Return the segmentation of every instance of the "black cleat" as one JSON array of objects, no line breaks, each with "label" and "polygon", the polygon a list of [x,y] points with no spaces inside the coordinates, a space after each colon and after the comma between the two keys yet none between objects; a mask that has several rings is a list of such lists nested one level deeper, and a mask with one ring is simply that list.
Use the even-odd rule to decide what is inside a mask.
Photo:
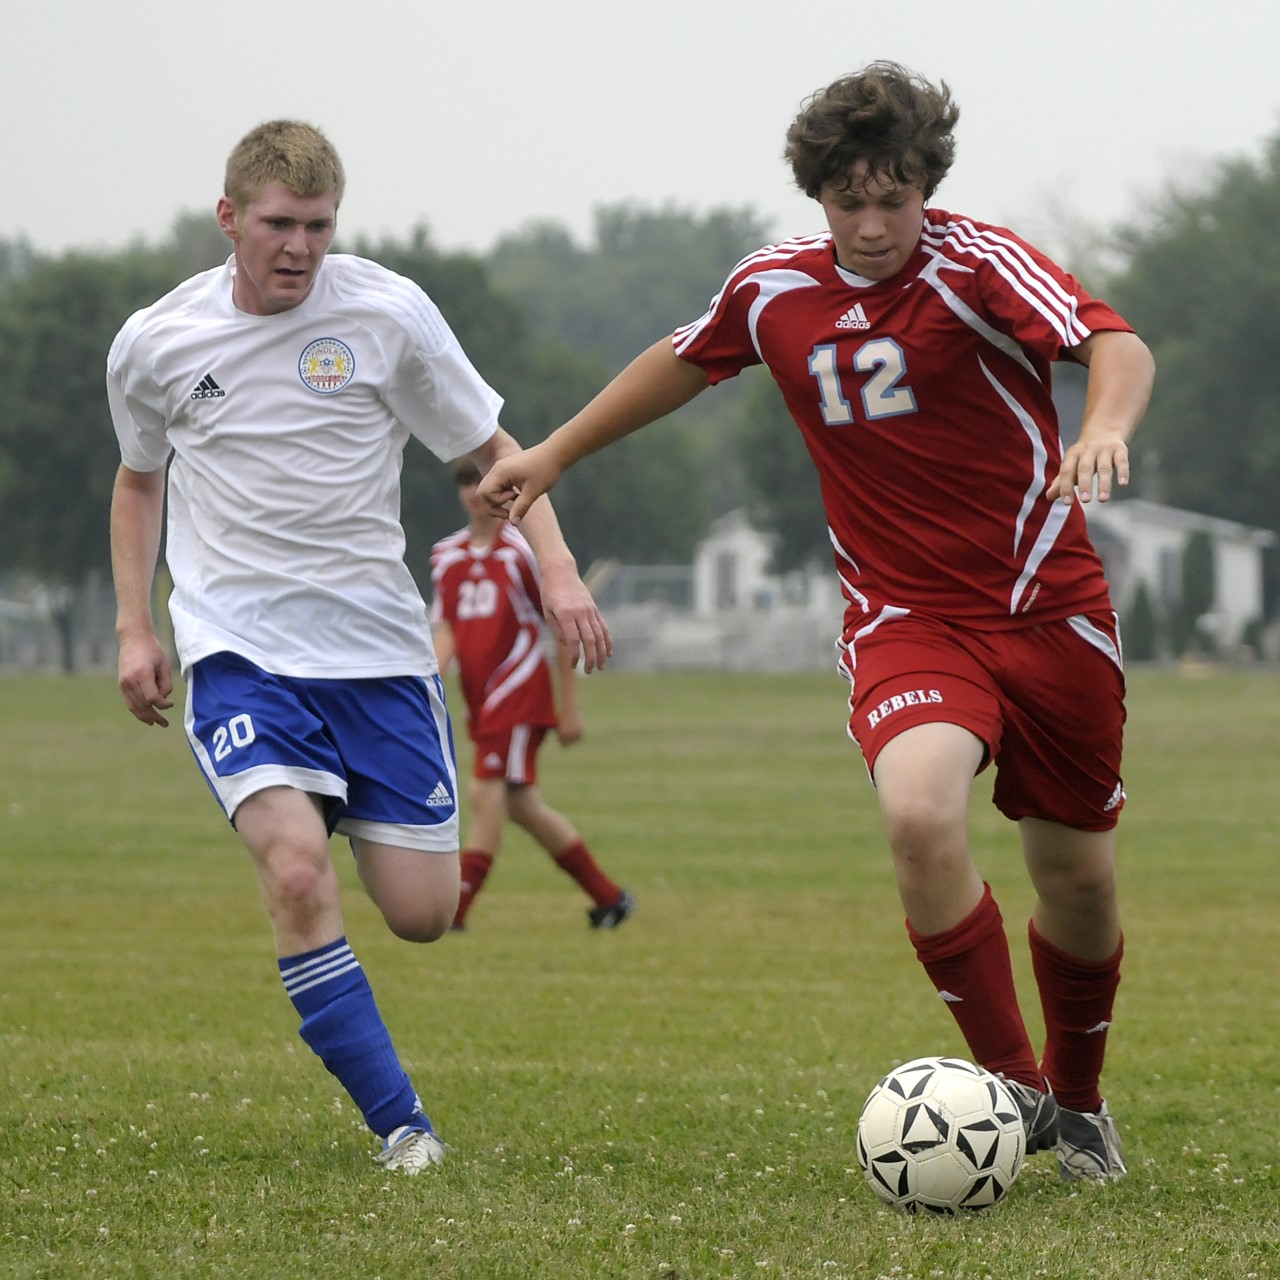
[{"label": "black cleat", "polygon": [[637,910],[637,902],[627,890],[623,889],[617,902],[608,906],[591,908],[588,912],[590,927],[594,929],[616,929]]}]

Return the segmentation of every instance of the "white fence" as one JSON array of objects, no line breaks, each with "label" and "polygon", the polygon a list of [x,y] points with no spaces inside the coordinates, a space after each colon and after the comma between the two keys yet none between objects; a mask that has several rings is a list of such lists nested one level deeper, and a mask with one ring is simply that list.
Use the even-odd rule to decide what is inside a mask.
[{"label": "white fence", "polygon": [[91,574],[78,590],[63,587],[8,585],[8,598],[0,597],[0,670],[19,671],[114,670],[116,659],[113,593],[101,574]]},{"label": "white fence", "polygon": [[738,610],[707,616],[656,605],[633,605],[604,610],[614,639],[613,667],[620,670],[641,671],[692,669],[768,672],[835,671],[838,654],[835,645],[839,627],[829,617],[801,609],[775,608],[768,611]]}]

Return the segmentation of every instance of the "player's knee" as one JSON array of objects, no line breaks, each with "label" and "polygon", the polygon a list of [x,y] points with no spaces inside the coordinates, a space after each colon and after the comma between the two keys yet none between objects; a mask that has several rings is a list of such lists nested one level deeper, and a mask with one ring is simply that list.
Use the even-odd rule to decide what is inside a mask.
[{"label": "player's knee", "polygon": [[338,899],[337,883],[327,856],[320,858],[308,849],[282,848],[274,851],[259,867],[265,901],[271,916],[297,923],[329,909]]},{"label": "player's knee", "polygon": [[388,915],[386,918],[388,926],[396,937],[406,941],[418,943],[429,943],[438,940],[447,930],[452,919],[452,914],[445,916],[404,916]]},{"label": "player's knee", "polygon": [[506,792],[506,802],[507,812],[511,819],[523,828],[528,829],[529,825],[537,821],[544,808],[540,794],[535,786],[520,785],[522,786],[508,786]]},{"label": "player's knee", "polygon": [[409,942],[421,944],[428,944],[438,940],[442,937],[449,927],[449,921],[442,920],[425,923],[415,921],[406,926],[393,930],[397,937]]},{"label": "player's knee", "polygon": [[1116,881],[1113,869],[1103,867],[1084,866],[1065,868],[1057,874],[1040,883],[1039,890],[1042,897],[1052,900],[1054,906],[1083,915],[1091,916],[1112,910],[1117,896]]},{"label": "player's knee", "polygon": [[882,802],[883,818],[890,845],[897,859],[913,862],[928,862],[942,851],[965,844],[966,814],[938,796],[919,792]]},{"label": "player's knee", "polygon": [[473,819],[499,823],[505,820],[508,812],[507,789],[505,783],[500,779],[484,778],[485,779],[472,778],[468,784],[468,798]]},{"label": "player's knee", "polygon": [[393,934],[403,940],[418,943],[428,943],[436,941],[447,932],[454,918],[457,906],[456,894],[451,902],[442,901],[414,905],[410,907],[383,908],[384,919]]}]

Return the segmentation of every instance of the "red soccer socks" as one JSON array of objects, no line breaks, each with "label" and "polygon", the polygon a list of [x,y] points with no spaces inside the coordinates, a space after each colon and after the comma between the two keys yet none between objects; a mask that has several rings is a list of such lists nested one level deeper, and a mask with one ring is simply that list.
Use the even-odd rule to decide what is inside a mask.
[{"label": "red soccer socks", "polygon": [[1110,958],[1096,963],[1068,955],[1042,937],[1031,922],[1028,931],[1034,974],[1038,985],[1046,1029],[1043,1069],[1061,1106],[1077,1112],[1097,1112],[1102,1101],[1098,1086],[1120,973],[1124,939]]},{"label": "red soccer socks", "polygon": [[989,1071],[1043,1090],[1043,1079],[1019,1009],[1002,915],[987,885],[982,898],[971,914],[950,930],[927,936],[919,935],[907,921],[908,933],[926,973],[954,1017],[975,1060]]},{"label": "red soccer socks", "polygon": [[464,850],[460,856],[461,881],[459,901],[453,923],[455,929],[464,928],[466,916],[485,881],[493,864],[493,855],[477,850]]},{"label": "red soccer socks", "polygon": [[611,906],[619,901],[623,890],[604,873],[583,841],[579,840],[553,858],[557,865],[575,880],[599,907]]}]

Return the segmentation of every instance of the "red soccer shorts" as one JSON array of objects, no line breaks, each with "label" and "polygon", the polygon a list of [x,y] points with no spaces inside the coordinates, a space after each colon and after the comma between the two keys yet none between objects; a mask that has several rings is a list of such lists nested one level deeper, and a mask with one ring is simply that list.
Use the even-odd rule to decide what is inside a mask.
[{"label": "red soccer shorts", "polygon": [[982,740],[997,769],[992,802],[1010,820],[1034,817],[1089,831],[1111,830],[1125,801],[1120,769],[1125,707],[1119,636],[1114,613],[1097,613],[1015,630],[975,631],[909,615],[885,620],[876,627],[847,631],[841,668],[852,685],[849,728],[871,771],[882,747],[903,730],[924,723],[942,722],[960,725]]},{"label": "red soccer shorts", "polygon": [[477,736],[474,740],[473,776],[478,779],[504,779],[510,786],[533,785],[537,782],[536,756],[547,729],[541,726],[516,725]]}]

